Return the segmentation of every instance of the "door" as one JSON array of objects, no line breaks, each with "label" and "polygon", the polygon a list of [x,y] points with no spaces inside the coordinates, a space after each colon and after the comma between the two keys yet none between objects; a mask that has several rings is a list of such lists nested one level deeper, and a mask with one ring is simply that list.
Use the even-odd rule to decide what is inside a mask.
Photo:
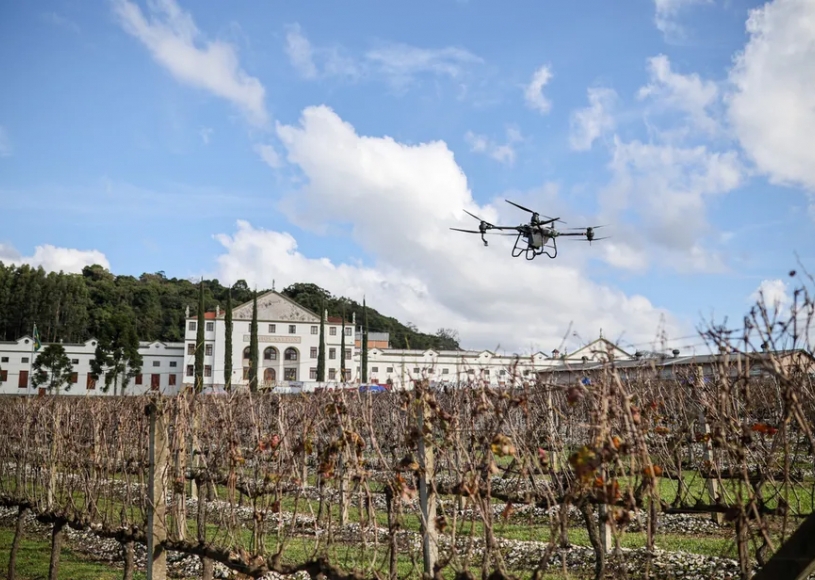
[{"label": "door", "polygon": [[18,383],[18,388],[28,388],[29,371],[25,370],[21,370],[19,374]]},{"label": "door", "polygon": [[160,384],[160,374],[152,374],[151,377],[151,390],[159,390]]}]

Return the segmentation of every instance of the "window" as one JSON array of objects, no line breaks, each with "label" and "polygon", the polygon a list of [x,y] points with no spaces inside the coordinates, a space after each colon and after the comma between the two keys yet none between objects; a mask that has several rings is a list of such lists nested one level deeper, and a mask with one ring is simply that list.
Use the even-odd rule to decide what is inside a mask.
[{"label": "window", "polygon": [[311,347],[310,350],[310,358],[314,359],[318,358],[318,347]]},{"label": "window", "polygon": [[20,371],[18,378],[18,388],[27,388],[28,386],[28,371],[22,370],[24,371]]},{"label": "window", "polygon": [[71,359],[71,364],[74,365],[79,364],[79,359]]},{"label": "window", "polygon": [[337,334],[337,327],[332,326],[332,327],[329,328],[329,335],[334,336],[338,335]]},{"label": "window", "polygon": [[187,348],[187,354],[190,355],[194,355],[195,353],[195,344],[193,343],[188,343]]},{"label": "window", "polygon": [[277,350],[273,347],[267,347],[264,351],[263,356],[264,360],[268,360],[272,361],[277,360],[277,356],[278,354]]},{"label": "window", "polygon": [[173,368],[177,367],[177,361],[170,361],[169,366]]},{"label": "window", "polygon": [[274,324],[269,324],[268,327],[268,333],[272,334],[276,333],[276,325]]},{"label": "window", "polygon": [[29,361],[29,357],[23,357],[21,360],[22,363],[28,363]]},{"label": "window", "polygon": [[152,366],[155,367],[159,367],[160,365],[160,361],[153,361]]},{"label": "window", "polygon": [[318,326],[314,325],[316,326],[311,326],[311,334],[313,335],[317,335],[318,333]]},{"label": "window", "polygon": [[499,376],[505,376],[506,374],[506,370],[500,370],[499,372]]},{"label": "window", "polygon": [[420,372],[420,368],[416,367],[412,369],[414,374],[419,374]]},{"label": "window", "polygon": [[379,370],[378,367],[371,367],[371,372],[374,373],[378,373]]},{"label": "window", "polygon": [[351,380],[351,371],[350,369],[346,369],[345,372],[345,380],[346,382],[350,382]]},{"label": "window", "polygon": [[176,386],[177,375],[173,374],[170,374],[169,377],[169,386]]},{"label": "window", "polygon": [[351,336],[353,331],[353,328],[349,326],[345,328],[345,335],[347,336]]},{"label": "window", "polygon": [[151,390],[159,390],[160,386],[160,374],[151,374]]},{"label": "window", "polygon": [[243,359],[245,360],[249,360],[250,358],[250,349],[247,345],[243,351]]},{"label": "window", "polygon": [[205,356],[212,356],[213,352],[213,345],[211,344],[206,344],[205,347]]},{"label": "window", "polygon": [[0,357],[0,362],[7,363],[9,361],[9,357],[5,356],[7,357]]},{"label": "window", "polygon": [[206,322],[206,331],[209,332],[213,332],[214,330],[214,322]]},{"label": "window", "polygon": [[330,367],[328,375],[329,380],[336,380],[336,369]]},{"label": "window", "polygon": [[[298,361],[298,353],[295,348],[289,347],[291,348],[287,348],[284,354],[284,359],[287,361]],[[283,379],[286,380],[297,380],[295,379]]]},{"label": "window", "polygon": [[248,367],[243,367],[243,380],[248,380],[249,378],[249,374],[250,368]]},{"label": "window", "polygon": [[207,377],[211,377],[212,375],[212,367],[209,365],[205,365],[204,368],[204,376]]},{"label": "window", "polygon": [[317,370],[315,367],[311,367],[313,368],[310,368],[310,375],[309,375],[311,380],[316,380],[317,378]]},{"label": "window", "polygon": [[336,348],[330,348],[329,351],[329,359],[332,360],[336,359]]},{"label": "window", "polygon": [[344,356],[345,360],[350,360],[351,358],[351,350],[350,348],[346,348],[344,352]]},{"label": "window", "polygon": [[196,331],[197,327],[196,322],[192,321],[191,320],[188,324],[188,330],[191,331]]},{"label": "window", "polygon": [[489,377],[490,375],[490,371],[488,370],[484,370],[483,372],[484,376]]},{"label": "window", "polygon": [[143,383],[143,376],[142,374],[138,374],[135,378],[135,384],[138,385],[142,385]]},{"label": "window", "polygon": [[189,376],[193,376],[194,374],[194,365],[187,365],[186,370],[186,375]]},{"label": "window", "polygon": [[393,367],[386,367],[386,372],[389,373],[393,373],[394,371]]},{"label": "window", "polygon": [[[7,381],[8,375],[8,371],[6,370],[0,370],[0,383],[5,382]],[[316,369],[315,372],[316,374]]]},{"label": "window", "polygon": [[96,387],[97,380],[92,374],[88,374],[86,380],[86,388],[89,390],[94,390]]},{"label": "window", "polygon": [[289,325],[288,330],[290,335],[291,334],[296,334],[296,325]]},{"label": "window", "polygon": [[430,374],[434,374],[434,369],[432,368],[428,369],[427,368],[427,373]]},{"label": "window", "polygon": [[442,374],[449,374],[449,369],[445,368],[443,369],[442,370]]},{"label": "window", "polygon": [[295,368],[288,368],[284,370],[284,380],[289,381],[296,381],[297,379],[297,369]]}]

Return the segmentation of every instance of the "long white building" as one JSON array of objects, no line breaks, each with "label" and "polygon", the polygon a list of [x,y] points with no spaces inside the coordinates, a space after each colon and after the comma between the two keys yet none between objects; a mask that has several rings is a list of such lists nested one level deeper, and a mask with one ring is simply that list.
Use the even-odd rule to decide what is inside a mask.
[{"label": "long white building", "polygon": [[[377,336],[375,341],[369,339],[368,382],[387,385],[395,389],[410,389],[416,379],[426,379],[436,384],[469,384],[475,382],[501,386],[533,381],[540,372],[586,362],[598,362],[611,355],[622,361],[634,357],[602,338],[566,356],[554,351],[549,355],[539,352],[522,356],[495,353],[487,350],[413,350],[385,348],[387,337]],[[221,391],[229,380],[233,388],[248,387],[250,327],[253,304],[249,302],[233,309],[232,347],[232,374],[225,377],[226,328],[225,313],[219,309],[205,314],[203,322],[186,312],[185,341],[181,343],[141,342],[139,351],[143,358],[141,373],[129,385],[124,394],[137,395],[155,391],[170,395],[193,385],[195,353],[198,325],[204,323],[204,392]],[[322,385],[317,382],[320,316],[275,291],[270,291],[258,297],[258,338],[259,386],[311,390]],[[342,347],[343,324],[341,319],[328,317],[324,312],[325,322],[326,379],[329,384],[359,384],[361,376],[361,334],[353,319],[345,322],[345,351]],[[0,394],[33,394],[30,378],[30,370],[35,356],[32,338],[25,336],[16,341],[0,343]],[[80,344],[63,344],[73,366],[70,389],[64,392],[73,395],[114,394],[103,392],[104,376],[96,382],[90,372],[90,362],[94,356],[96,341],[92,339]],[[342,356],[345,360],[346,377],[340,377]]]}]

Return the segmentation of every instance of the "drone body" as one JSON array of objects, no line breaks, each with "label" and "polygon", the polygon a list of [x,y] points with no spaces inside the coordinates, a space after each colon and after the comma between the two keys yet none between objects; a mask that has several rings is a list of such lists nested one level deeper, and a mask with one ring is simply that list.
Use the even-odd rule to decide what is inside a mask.
[{"label": "drone body", "polygon": [[[450,230],[479,234],[485,246],[489,246],[485,235],[494,229],[496,235],[512,235],[516,236],[512,251],[512,257],[525,256],[527,260],[531,260],[540,255],[545,255],[550,258],[555,258],[557,254],[557,237],[564,237],[591,242],[603,239],[595,237],[594,230],[603,226],[592,226],[584,228],[570,228],[577,231],[558,231],[553,224],[558,221],[563,221],[558,218],[548,218],[541,220],[542,215],[508,200],[504,201],[531,214],[530,223],[514,226],[496,226],[465,210],[465,213],[480,221],[478,230],[467,230],[456,228]],[[514,231],[518,233],[503,233],[507,231]]]}]

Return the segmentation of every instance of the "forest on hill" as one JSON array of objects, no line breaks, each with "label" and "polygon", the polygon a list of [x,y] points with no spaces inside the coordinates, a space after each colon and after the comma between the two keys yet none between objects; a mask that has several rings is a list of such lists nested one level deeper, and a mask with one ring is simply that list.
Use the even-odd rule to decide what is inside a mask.
[{"label": "forest on hill", "polygon": [[[88,266],[79,274],[49,272],[26,265],[14,266],[0,262],[0,340],[10,341],[31,333],[36,323],[42,342],[80,342],[97,336],[115,313],[123,314],[135,328],[140,340],[183,341],[185,309],[188,305],[194,314],[198,303],[198,284],[187,279],[169,278],[162,272],[142,274],[138,277],[114,274],[99,265]],[[458,349],[457,332],[440,328],[435,334],[423,333],[410,323],[404,324],[368,306],[367,311],[369,332],[389,332],[391,348],[421,348]],[[348,321],[355,313],[358,326],[363,321],[363,307],[357,301],[333,295],[313,283],[295,283],[280,292],[315,313],[323,302],[330,316],[340,316],[344,312]],[[224,310],[229,289],[217,280],[204,280],[205,307],[209,312],[219,305]],[[238,280],[231,288],[233,306],[252,300],[252,291],[244,280]]]}]

